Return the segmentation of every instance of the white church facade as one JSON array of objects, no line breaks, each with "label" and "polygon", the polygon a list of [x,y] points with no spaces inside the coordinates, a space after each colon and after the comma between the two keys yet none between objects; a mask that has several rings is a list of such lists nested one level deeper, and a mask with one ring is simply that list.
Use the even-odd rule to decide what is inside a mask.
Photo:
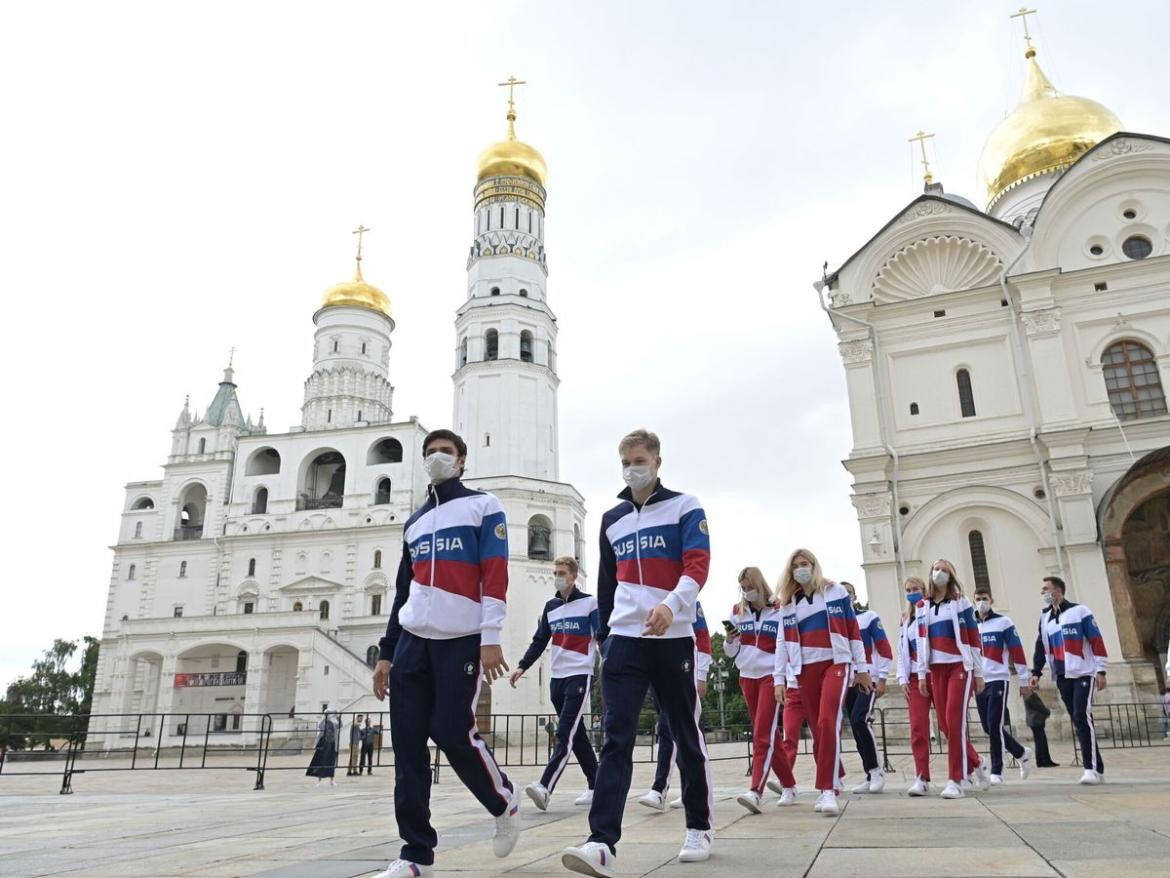
[{"label": "white church facade", "polygon": [[[421,454],[426,429],[414,419],[394,421],[390,377],[391,336],[395,328],[387,295],[362,279],[360,242],[356,277],[327,291],[315,316],[314,362],[305,385],[301,424],[280,435],[244,416],[230,366],[206,412],[197,416],[186,403],[172,433],[171,451],[159,480],[128,483],[111,572],[92,713],[150,715],[139,724],[95,719],[96,731],[123,730],[97,739],[106,747],[123,746],[136,735],[174,744],[185,734],[232,736],[258,726],[251,715],[385,710],[371,695],[371,670],[389,613],[402,546],[402,525],[426,496]],[[556,352],[557,323],[547,301],[547,266],[544,244],[546,163],[537,151],[514,137],[514,109],[509,101],[508,137],[480,155],[466,300],[456,314],[453,423],[469,445],[467,484],[497,494],[507,514],[510,542],[508,612],[502,645],[510,661],[521,655],[552,589],[551,560],[562,554],[583,560],[584,501],[572,485],[559,481]],[[530,715],[550,710],[544,662],[532,675],[540,685],[486,687],[481,710]],[[186,714],[211,714],[211,720],[185,721]]]},{"label": "white church facade", "polygon": [[1071,600],[1087,604],[1097,615],[1111,658],[1107,696],[1122,702],[1154,695],[1170,634],[1170,421],[1165,398],[1170,382],[1170,140],[1127,132],[1109,110],[1094,101],[1059,94],[1042,72],[1029,45],[1024,100],[990,135],[980,163],[985,210],[927,180],[926,192],[904,207],[857,252],[815,286],[839,339],[851,410],[853,448],[848,458],[871,604],[891,626],[903,611],[902,582],[909,575],[923,576],[937,557],[953,560],[966,587],[988,583],[1000,607],[1017,621],[1030,651],[1040,607],[1039,590],[1044,575],[1063,576]]}]

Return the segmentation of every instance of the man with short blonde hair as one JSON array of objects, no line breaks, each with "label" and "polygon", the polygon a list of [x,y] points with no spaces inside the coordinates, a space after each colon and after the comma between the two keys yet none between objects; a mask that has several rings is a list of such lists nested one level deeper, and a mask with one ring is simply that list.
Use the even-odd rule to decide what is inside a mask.
[{"label": "man with short blonde hair", "polygon": [[656,457],[660,454],[661,446],[659,437],[654,433],[643,428],[640,428],[632,431],[622,438],[619,444],[619,454],[637,446],[645,448],[647,452]]}]

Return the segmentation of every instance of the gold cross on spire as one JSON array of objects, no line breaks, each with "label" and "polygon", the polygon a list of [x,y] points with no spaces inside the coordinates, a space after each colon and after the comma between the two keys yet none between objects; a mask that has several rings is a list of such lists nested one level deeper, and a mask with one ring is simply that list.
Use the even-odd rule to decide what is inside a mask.
[{"label": "gold cross on spire", "polygon": [[360,223],[358,228],[352,231],[352,234],[357,235],[356,262],[356,267],[357,275],[359,279],[361,275],[362,247],[364,233],[368,232],[371,230]]},{"label": "gold cross on spire", "polygon": [[934,133],[928,134],[921,130],[913,137],[909,138],[909,143],[918,142],[921,149],[921,160],[924,170],[924,182],[928,185],[933,182],[933,176],[930,171],[929,161],[926,153],[925,144],[926,140],[931,139],[935,137]]},{"label": "gold cross on spire", "polygon": [[1038,13],[1036,9],[1029,9],[1025,7],[1021,7],[1016,13],[1010,15],[1009,18],[1020,18],[1022,21],[1027,49],[1024,57],[1031,59],[1036,53],[1032,43],[1028,22],[1028,16]]},{"label": "gold cross on spire", "polygon": [[237,350],[236,346],[232,346],[229,350],[229,363],[228,367],[229,369],[233,367],[234,359],[234,354]]},{"label": "gold cross on spire", "polygon": [[514,124],[516,117],[514,102],[514,87],[518,85],[528,84],[523,80],[518,80],[514,75],[510,75],[508,79],[504,82],[498,83],[499,86],[509,88],[508,106],[507,120],[509,125],[508,134],[509,139],[515,140]]}]

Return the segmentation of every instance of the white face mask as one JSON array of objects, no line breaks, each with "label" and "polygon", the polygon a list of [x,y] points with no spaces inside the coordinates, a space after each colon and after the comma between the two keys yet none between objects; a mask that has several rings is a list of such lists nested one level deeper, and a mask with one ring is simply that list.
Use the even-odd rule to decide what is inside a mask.
[{"label": "white face mask", "polygon": [[1050,606],[1053,604],[1054,600],[1052,593],[1047,592],[1042,594],[1042,602],[1044,606]]},{"label": "white face mask", "polygon": [[568,579],[564,576],[556,576],[554,580],[556,589],[560,592],[565,592],[568,586]]},{"label": "white face mask", "polygon": [[439,484],[457,476],[456,463],[456,458],[451,454],[444,452],[433,452],[424,458],[424,468],[432,484]]},{"label": "white face mask", "polygon": [[628,466],[623,468],[623,479],[630,488],[634,490],[641,490],[651,485],[655,477],[651,466],[645,465],[639,466]]},{"label": "white face mask", "polygon": [[985,614],[989,612],[991,608],[991,602],[987,600],[977,600],[975,603],[976,608],[980,613]]},{"label": "white face mask", "polygon": [[806,585],[811,581],[813,572],[811,567],[799,567],[793,570],[793,577],[796,582],[801,585]]},{"label": "white face mask", "polygon": [[937,586],[942,586],[947,584],[950,580],[950,574],[944,570],[933,570],[931,576],[932,583]]},{"label": "white face mask", "polygon": [[754,604],[759,596],[758,590],[754,589],[744,590],[742,593],[743,600],[747,603]]}]

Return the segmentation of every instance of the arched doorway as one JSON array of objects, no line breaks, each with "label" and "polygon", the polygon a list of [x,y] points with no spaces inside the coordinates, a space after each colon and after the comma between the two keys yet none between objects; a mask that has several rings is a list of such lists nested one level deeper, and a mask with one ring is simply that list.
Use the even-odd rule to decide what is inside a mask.
[{"label": "arched doorway", "polygon": [[1126,659],[1153,662],[1157,668],[1164,668],[1167,639],[1170,635],[1170,445],[1144,456],[1114,485],[1102,500],[1099,515],[1100,534],[1123,654]]}]

